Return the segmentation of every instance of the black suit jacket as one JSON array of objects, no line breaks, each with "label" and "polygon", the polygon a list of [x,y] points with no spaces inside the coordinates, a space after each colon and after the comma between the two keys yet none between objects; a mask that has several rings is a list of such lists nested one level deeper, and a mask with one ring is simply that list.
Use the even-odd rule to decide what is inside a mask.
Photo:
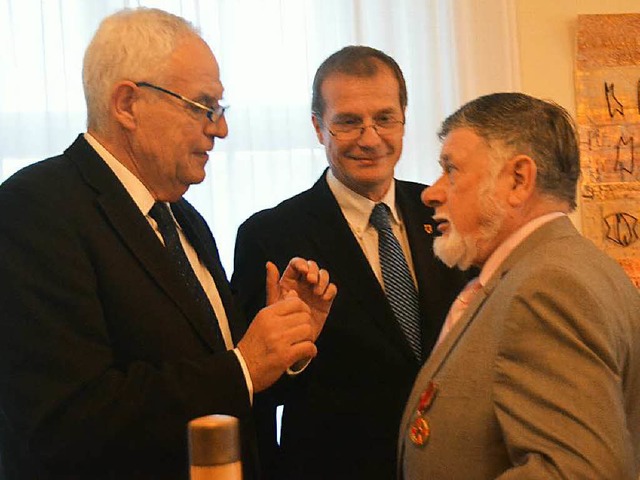
[{"label": "black suit jacket", "polygon": [[[319,353],[304,372],[271,389],[270,395],[257,398],[261,427],[259,431],[262,461],[272,477],[303,479],[389,479],[395,475],[397,434],[404,405],[420,366],[394,317],[384,293],[360,246],[351,231],[323,175],[311,189],[285,201],[276,207],[253,215],[238,230],[232,287],[249,318],[264,305],[264,265],[267,260],[274,261],[282,271],[292,256],[315,259],[321,267],[327,269],[338,288],[338,294],[317,345]],[[424,185],[396,180],[397,202],[406,225],[419,291],[424,352],[427,356],[436,340],[450,304],[463,285],[461,273],[447,268],[432,255],[432,242],[435,229],[431,211],[420,202],[420,195]],[[273,442],[273,403],[285,403],[281,447],[277,449]]]},{"label": "black suit jacket", "polygon": [[[8,479],[92,478],[127,479],[187,479],[186,425],[191,418],[214,413],[234,415],[241,419],[247,467],[251,465],[252,426],[249,398],[243,373],[234,353],[226,349],[210,320],[205,319],[172,267],[163,246],[119,180],[81,136],[62,155],[25,168],[0,186],[0,311],[0,390],[2,459]],[[188,238],[212,274],[225,307],[235,342],[247,326],[233,306],[231,294],[212,235],[202,217],[183,199],[173,205],[173,211]]]}]

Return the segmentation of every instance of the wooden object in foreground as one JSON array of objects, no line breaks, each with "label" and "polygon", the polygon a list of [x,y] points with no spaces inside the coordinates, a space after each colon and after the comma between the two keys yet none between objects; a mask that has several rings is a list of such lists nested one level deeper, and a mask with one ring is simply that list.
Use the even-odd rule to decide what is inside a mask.
[{"label": "wooden object in foreground", "polygon": [[242,480],[239,426],[238,419],[232,416],[222,415],[210,415],[191,420],[188,425],[188,434],[190,469],[190,480]]}]

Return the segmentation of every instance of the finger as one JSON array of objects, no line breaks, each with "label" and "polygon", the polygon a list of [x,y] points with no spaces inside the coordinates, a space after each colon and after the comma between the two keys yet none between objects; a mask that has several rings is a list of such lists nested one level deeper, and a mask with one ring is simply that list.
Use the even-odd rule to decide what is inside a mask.
[{"label": "finger", "polygon": [[293,345],[303,342],[312,341],[314,337],[315,328],[311,325],[309,316],[291,315],[290,316],[277,318],[277,322],[272,319],[268,327],[261,332],[261,337],[271,351],[283,351],[288,349]]},{"label": "finger", "polygon": [[329,284],[329,275],[328,271],[324,269],[320,269],[318,273],[318,280],[315,286],[313,291],[315,295],[322,296]]},{"label": "finger", "polygon": [[283,287],[285,291],[293,287],[302,279],[304,279],[308,269],[307,261],[298,257],[294,257],[289,262],[280,280],[280,287],[282,292]]},{"label": "finger", "polygon": [[308,341],[298,343],[292,346],[289,353],[289,366],[293,365],[297,362],[312,358],[314,358],[317,354],[317,348],[313,342]]},{"label": "finger", "polygon": [[316,262],[312,260],[307,260],[307,268],[306,279],[310,284],[314,284],[318,282],[319,276],[319,268]]},{"label": "finger", "polygon": [[279,270],[275,264],[269,261],[266,264],[266,305],[271,305],[275,303],[279,298],[280,294],[279,282],[280,278]]},{"label": "finger", "polygon": [[283,331],[281,339],[289,345],[293,345],[304,342],[309,342],[314,340],[312,324],[304,322],[306,323],[297,324],[289,328],[284,332]]},{"label": "finger", "polygon": [[333,302],[337,294],[338,290],[336,285],[332,283],[331,282],[325,291],[322,297],[322,300],[329,302]]},{"label": "finger", "polygon": [[308,269],[308,263],[305,259],[298,257],[293,257],[289,262],[286,269],[285,274],[288,273],[291,278],[296,278],[299,276],[303,276],[307,273]]}]

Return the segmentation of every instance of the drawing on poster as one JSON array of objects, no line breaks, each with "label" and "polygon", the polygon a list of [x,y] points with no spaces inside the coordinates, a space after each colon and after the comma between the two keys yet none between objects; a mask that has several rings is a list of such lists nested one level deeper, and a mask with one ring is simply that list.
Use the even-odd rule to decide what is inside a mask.
[{"label": "drawing on poster", "polygon": [[582,15],[578,16],[576,74],[576,101],[577,123],[580,140],[582,177],[580,190],[583,234],[620,263],[635,284],[640,290],[640,162],[638,148],[640,136],[640,43],[636,41],[636,32],[640,30],[640,14],[620,14],[616,15]]}]

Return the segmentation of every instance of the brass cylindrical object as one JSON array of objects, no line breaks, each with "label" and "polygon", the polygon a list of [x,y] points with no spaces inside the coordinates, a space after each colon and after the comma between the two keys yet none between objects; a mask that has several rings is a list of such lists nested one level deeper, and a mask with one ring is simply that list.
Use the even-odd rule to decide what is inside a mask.
[{"label": "brass cylindrical object", "polygon": [[224,415],[210,415],[194,419],[188,423],[189,454],[190,464],[190,480],[242,480],[242,475],[239,424],[238,419],[232,416]]}]

